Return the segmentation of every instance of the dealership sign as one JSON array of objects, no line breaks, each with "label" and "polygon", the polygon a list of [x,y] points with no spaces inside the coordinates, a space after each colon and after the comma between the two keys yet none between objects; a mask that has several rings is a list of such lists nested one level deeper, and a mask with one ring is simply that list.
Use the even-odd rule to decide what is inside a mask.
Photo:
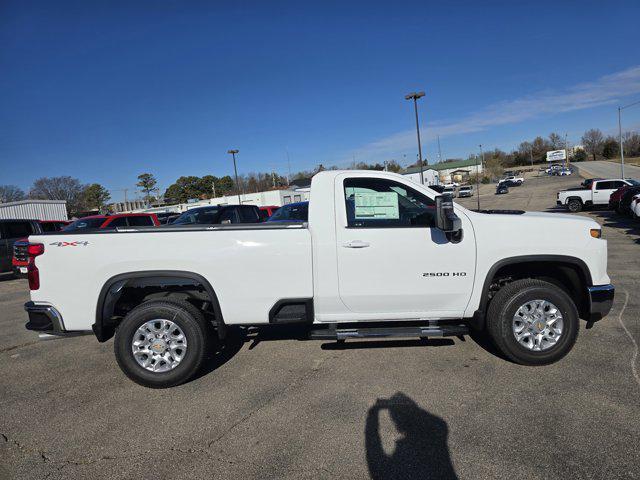
[{"label": "dealership sign", "polygon": [[566,150],[562,149],[564,150],[560,150],[548,151],[546,154],[546,160],[549,162],[566,160]]}]

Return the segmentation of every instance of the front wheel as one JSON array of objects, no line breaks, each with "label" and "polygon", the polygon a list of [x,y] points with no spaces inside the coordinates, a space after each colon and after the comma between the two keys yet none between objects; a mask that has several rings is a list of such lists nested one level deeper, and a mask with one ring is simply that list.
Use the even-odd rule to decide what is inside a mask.
[{"label": "front wheel", "polygon": [[571,199],[567,204],[569,211],[574,212],[579,212],[582,210],[583,206],[581,201],[576,199]]},{"label": "front wheel", "polygon": [[201,312],[186,301],[148,301],[129,312],[118,328],[115,338],[114,347],[116,359],[123,372],[132,380],[141,385],[153,388],[165,388],[175,386],[187,381],[199,370],[205,358],[208,333],[207,324]]},{"label": "front wheel", "polygon": [[533,279],[521,279],[508,284],[498,291],[491,301],[487,314],[487,328],[489,335],[496,346],[505,356],[517,363],[525,365],[543,365],[556,362],[569,353],[576,341],[579,328],[579,321],[577,309],[571,298],[562,290],[549,282]]}]

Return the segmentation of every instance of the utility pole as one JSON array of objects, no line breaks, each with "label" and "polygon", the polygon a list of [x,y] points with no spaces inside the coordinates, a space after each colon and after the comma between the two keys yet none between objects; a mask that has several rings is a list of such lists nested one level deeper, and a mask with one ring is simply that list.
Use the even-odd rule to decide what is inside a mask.
[{"label": "utility pole", "polygon": [[238,149],[232,149],[227,151],[227,153],[231,154],[233,158],[234,169],[236,186],[239,205],[243,204],[241,198],[240,193],[240,186],[239,188],[237,169],[236,163],[236,159],[235,155],[240,152],[239,151]]},{"label": "utility pole", "polygon": [[621,178],[625,179],[624,168],[624,152],[622,136],[621,117],[621,111],[627,108],[640,104],[640,100],[632,103],[625,106],[618,106],[618,113],[619,135],[620,152],[621,160]]},{"label": "utility pole", "polygon": [[564,144],[565,150],[565,168],[568,168],[569,166],[569,160],[568,141],[568,135],[569,134],[565,133],[565,140]]},{"label": "utility pole", "polygon": [[287,185],[288,186],[290,185],[291,175],[291,171],[290,158],[288,148],[286,148],[287,164],[288,168]]},{"label": "utility pole", "polygon": [[441,148],[440,143],[439,135],[437,135],[438,153],[438,161],[441,162],[442,162]]},{"label": "utility pole", "polygon": [[533,156],[533,149],[531,144],[529,149],[530,151],[530,159],[532,167],[533,167],[534,163]]},{"label": "utility pole", "polygon": [[417,133],[418,149],[418,158],[420,170],[420,174],[421,184],[424,185],[424,176],[422,160],[421,142],[420,133],[418,112],[417,105],[417,100],[425,95],[425,91],[413,92],[404,96],[406,100],[413,100],[414,106],[416,126]]},{"label": "utility pole", "polygon": [[215,181],[213,181],[212,184],[212,188],[213,198],[217,198],[216,194],[215,185]]},{"label": "utility pole", "polygon": [[[476,184],[477,208],[479,212],[480,210],[480,184],[479,182],[480,170],[478,167],[478,162],[479,158],[477,156],[476,158]],[[480,157],[482,165],[484,165],[484,154],[482,149],[482,145],[480,143],[479,148],[480,146],[481,157]]]}]

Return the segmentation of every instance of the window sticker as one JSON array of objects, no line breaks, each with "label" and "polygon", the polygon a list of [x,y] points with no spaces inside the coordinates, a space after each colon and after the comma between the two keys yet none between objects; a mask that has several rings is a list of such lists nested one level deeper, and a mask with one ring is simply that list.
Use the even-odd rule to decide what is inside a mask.
[{"label": "window sticker", "polygon": [[397,192],[357,192],[354,194],[355,208],[355,219],[362,220],[370,219],[381,220],[393,219],[395,220],[399,219],[399,201]]}]

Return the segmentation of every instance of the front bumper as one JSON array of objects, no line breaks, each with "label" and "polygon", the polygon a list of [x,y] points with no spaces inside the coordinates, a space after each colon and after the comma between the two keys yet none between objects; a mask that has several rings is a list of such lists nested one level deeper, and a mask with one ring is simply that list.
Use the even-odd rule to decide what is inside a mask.
[{"label": "front bumper", "polygon": [[590,307],[589,310],[589,321],[594,322],[603,318],[611,311],[615,293],[615,289],[613,285],[610,284],[606,285],[601,285],[588,287]]},{"label": "front bumper", "polygon": [[65,329],[64,323],[62,317],[56,308],[48,304],[37,304],[30,301],[24,304],[25,310],[28,314],[30,320],[26,323],[25,328],[32,331],[40,332],[42,338],[50,336],[75,336],[89,334],[92,332],[82,331],[70,331]]}]

